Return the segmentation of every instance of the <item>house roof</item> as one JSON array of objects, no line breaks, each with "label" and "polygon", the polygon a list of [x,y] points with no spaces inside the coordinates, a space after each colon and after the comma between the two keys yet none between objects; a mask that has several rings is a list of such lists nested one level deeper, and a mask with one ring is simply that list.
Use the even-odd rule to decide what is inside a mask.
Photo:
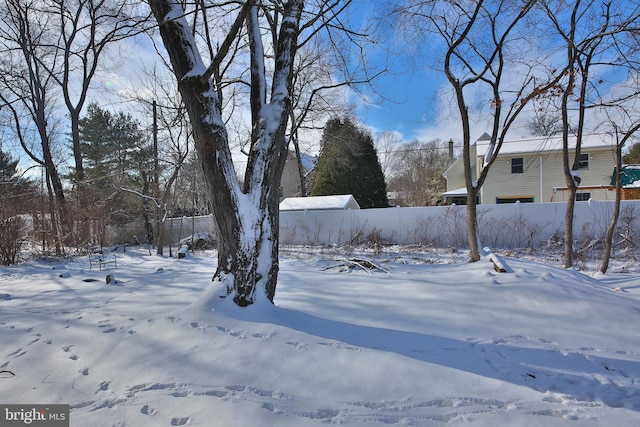
[{"label": "house roof", "polygon": [[[634,188],[640,188],[640,165],[624,165],[622,168],[621,179],[621,183],[623,188],[627,189]],[[612,186],[616,185],[616,178],[617,172],[615,168],[612,175],[611,184]]]},{"label": "house roof", "polygon": [[467,195],[467,191],[466,187],[456,189],[452,190],[442,193],[445,197],[454,197],[458,196],[458,197]]},{"label": "house roof", "polygon": [[329,196],[299,197],[287,198],[282,201],[279,206],[281,211],[321,210],[333,209],[337,210],[356,209],[360,209],[359,205],[352,195],[331,195]]},{"label": "house roof", "polygon": [[[558,135],[543,137],[532,137],[520,139],[509,140],[505,140],[500,149],[499,155],[510,154],[519,154],[545,152],[562,151],[562,137]],[[583,135],[581,149],[607,148],[611,148],[615,146],[615,141],[612,135],[604,134],[595,134]],[[491,141],[483,138],[476,142],[478,156],[484,156],[491,147]],[[569,136],[569,147],[574,147],[576,142],[576,136]]]}]

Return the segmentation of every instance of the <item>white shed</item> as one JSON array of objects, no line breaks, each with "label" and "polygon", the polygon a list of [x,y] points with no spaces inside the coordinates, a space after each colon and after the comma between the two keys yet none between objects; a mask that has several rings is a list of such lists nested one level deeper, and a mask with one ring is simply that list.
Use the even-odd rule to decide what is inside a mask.
[{"label": "white shed", "polygon": [[339,210],[360,209],[360,206],[352,195],[332,195],[328,196],[298,197],[286,198],[279,205],[280,211],[294,211],[317,210]]}]

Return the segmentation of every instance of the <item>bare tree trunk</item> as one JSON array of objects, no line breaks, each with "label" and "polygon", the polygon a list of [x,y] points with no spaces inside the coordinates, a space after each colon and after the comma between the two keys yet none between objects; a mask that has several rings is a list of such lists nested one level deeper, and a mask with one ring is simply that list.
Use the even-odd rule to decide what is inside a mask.
[{"label": "bare tree trunk", "polygon": [[[50,185],[50,189],[55,197],[55,206],[57,206],[57,215],[59,222],[57,227],[58,237],[57,242],[65,243],[68,239],[68,237],[71,232],[71,222],[68,214],[65,195],[61,179],[53,161],[46,131],[41,130],[42,146],[44,161],[44,165],[47,175],[47,184]],[[56,221],[55,217],[51,217],[52,222]]]},{"label": "bare tree trunk", "polygon": [[567,207],[565,212],[564,255],[564,267],[568,268],[572,267],[573,259],[573,225],[575,202],[575,190],[569,190],[569,199],[567,202]]},{"label": "bare tree trunk", "polygon": [[[273,83],[270,103],[266,104],[266,84],[264,71],[262,41],[250,38],[258,36],[257,14],[252,1],[247,1],[240,10],[236,23],[248,20],[248,32],[256,31],[250,37],[249,45],[252,50],[251,94],[253,131],[251,148],[243,192],[238,182],[230,151],[228,137],[215,84],[204,68],[195,40],[179,3],[168,0],[150,0],[151,9],[159,24],[160,33],[169,55],[192,126],[195,144],[213,209],[219,237],[218,266],[213,280],[222,283],[237,306],[248,306],[261,296],[257,289],[263,289],[265,298],[273,302],[278,274],[278,186],[286,158],[285,133],[290,105],[291,76],[303,4],[302,0],[285,1],[281,27],[278,35],[273,74]],[[234,24],[228,37],[235,37],[240,28]]]},{"label": "bare tree trunk", "polygon": [[[162,194],[156,201],[156,210],[158,218],[157,223],[157,246],[158,244],[157,253],[159,255],[163,255],[163,251],[166,235],[166,230],[165,230],[167,214],[167,200],[171,194],[171,189],[179,174],[182,163],[187,155],[181,158],[178,166],[174,170],[171,176],[166,183],[163,191],[161,193],[158,186],[158,192]],[[171,255],[171,241],[169,244],[170,253]]]},{"label": "bare tree trunk", "polygon": [[618,146],[617,150],[616,181],[614,209],[610,223],[607,229],[603,251],[603,257],[599,272],[604,274],[607,272],[613,247],[613,238],[619,217],[620,212],[621,194],[621,175],[622,171],[621,150],[621,146]]},{"label": "bare tree trunk", "polygon": [[54,241],[55,250],[56,256],[63,256],[63,248],[61,244],[60,233],[60,228],[57,222],[56,215],[54,192],[52,188],[48,169],[45,172],[45,181],[48,195],[49,203],[48,202],[50,220],[51,228]]},{"label": "bare tree trunk", "polygon": [[[603,251],[603,257],[600,269],[599,271],[604,274],[607,272],[613,248],[613,239],[618,220],[619,219],[621,199],[622,187],[622,150],[625,145],[627,140],[633,136],[640,128],[640,123],[636,123],[626,132],[622,138],[616,141],[616,183],[615,192],[616,196],[615,200],[614,209],[611,220],[606,232],[605,245]],[[613,126],[616,128],[616,136],[618,136],[617,130],[618,130],[617,126]]]},{"label": "bare tree trunk", "polygon": [[[155,212],[155,205],[152,209],[149,205],[149,197],[143,197],[142,202],[142,214],[144,221],[144,227],[145,233],[143,242],[149,244],[153,244],[154,240],[154,232],[152,223],[150,215],[150,212]],[[147,196],[149,192],[149,181],[148,176],[141,164],[141,160],[139,160],[140,164],[139,164],[143,186],[142,191],[143,195]]]},{"label": "bare tree trunk", "polygon": [[477,191],[468,191],[467,200],[467,210],[466,221],[468,241],[470,248],[470,262],[476,262],[480,260],[480,250],[478,242],[478,232],[477,209]]},{"label": "bare tree trunk", "polygon": [[[535,2],[531,0],[518,3],[517,14],[506,17],[506,21],[501,23],[503,2],[498,2],[498,11],[494,11],[482,1],[473,2],[467,8],[453,1],[452,16],[461,19],[453,26],[446,17],[437,15],[426,15],[436,27],[439,34],[445,38],[447,49],[444,59],[444,72],[455,93],[457,106],[462,124],[463,150],[463,163],[467,193],[467,229],[471,263],[481,260],[477,229],[477,197],[493,163],[496,159],[506,133],[526,104],[537,94],[546,91],[546,86],[529,88],[529,83],[534,79],[524,78],[521,90],[503,115],[504,91],[502,78],[506,63],[505,59],[507,46],[512,34],[532,8]],[[471,157],[471,123],[465,90],[478,84],[487,85],[493,92],[492,109],[491,152],[486,154],[483,163],[479,165]],[[476,38],[477,30],[480,26],[482,33],[489,32],[493,37]],[[479,54],[487,49],[485,43],[490,39],[493,44],[490,48],[491,54]]]}]

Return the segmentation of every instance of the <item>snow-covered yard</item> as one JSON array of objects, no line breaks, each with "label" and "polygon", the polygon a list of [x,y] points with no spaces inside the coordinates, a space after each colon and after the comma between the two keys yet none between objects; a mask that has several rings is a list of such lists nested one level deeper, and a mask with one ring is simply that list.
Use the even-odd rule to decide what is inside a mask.
[{"label": "snow-covered yard", "polygon": [[[216,267],[214,254],[202,254],[181,259],[158,257],[140,249],[117,254],[117,267],[104,271],[89,270],[87,257],[62,262],[42,260],[0,269],[0,371],[0,403],[70,403],[72,426],[307,426],[338,424],[355,426],[468,424],[473,426],[640,425],[640,271],[593,276],[528,260],[506,258],[513,273],[496,273],[489,262],[428,264],[426,255],[401,253],[375,259],[388,272],[324,268],[334,264],[324,256],[283,256],[275,307],[264,304],[241,310],[220,297],[212,307],[197,303]],[[106,272],[114,273],[116,284],[105,285]]]}]

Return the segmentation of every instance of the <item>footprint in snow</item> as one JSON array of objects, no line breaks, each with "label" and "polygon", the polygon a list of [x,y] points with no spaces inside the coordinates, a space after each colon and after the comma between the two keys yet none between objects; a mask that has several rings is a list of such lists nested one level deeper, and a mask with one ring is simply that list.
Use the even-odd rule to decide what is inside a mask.
[{"label": "footprint in snow", "polygon": [[179,426],[186,425],[190,420],[190,418],[188,417],[184,417],[182,418],[172,418],[171,423],[172,426]]},{"label": "footprint in snow", "polygon": [[151,416],[155,414],[156,413],[155,409],[149,407],[149,405],[144,405],[140,410],[140,411],[142,414]]}]

